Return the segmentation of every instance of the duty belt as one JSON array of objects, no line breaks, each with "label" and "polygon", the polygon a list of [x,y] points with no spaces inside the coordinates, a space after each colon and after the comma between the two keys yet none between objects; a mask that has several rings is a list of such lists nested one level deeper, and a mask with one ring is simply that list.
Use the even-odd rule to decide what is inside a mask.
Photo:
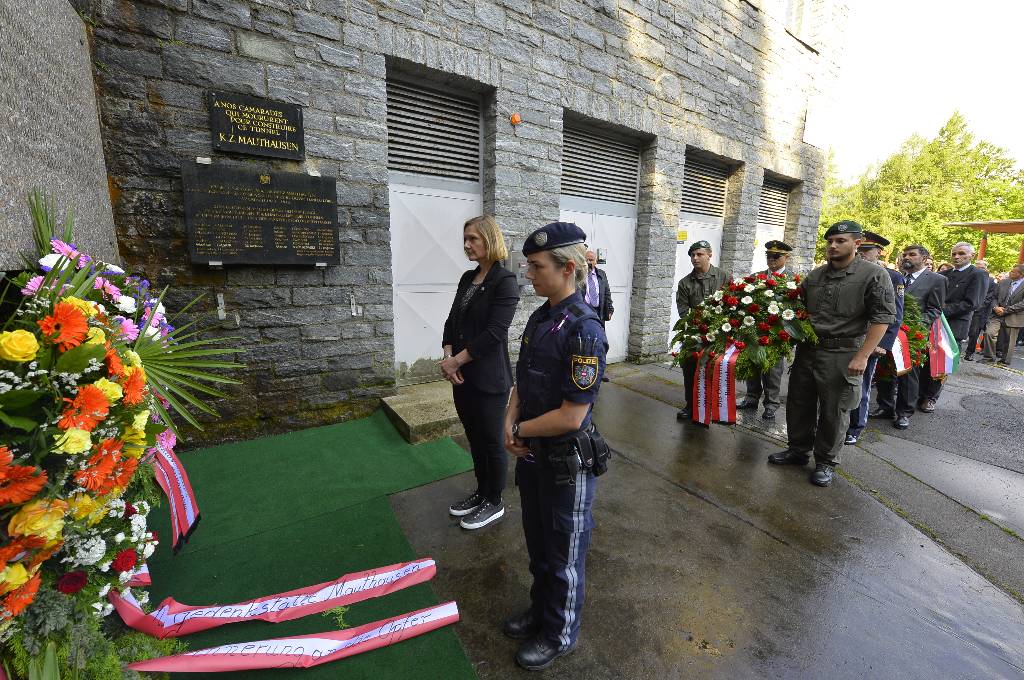
[{"label": "duty belt", "polygon": [[819,337],[818,347],[825,349],[859,349],[864,342],[865,336],[857,336],[853,337]]}]

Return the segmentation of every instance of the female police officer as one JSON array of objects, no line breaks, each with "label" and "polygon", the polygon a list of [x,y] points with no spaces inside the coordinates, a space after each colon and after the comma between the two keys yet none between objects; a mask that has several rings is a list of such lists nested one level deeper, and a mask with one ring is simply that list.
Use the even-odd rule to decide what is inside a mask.
[{"label": "female police officer", "polygon": [[607,342],[600,320],[577,291],[587,273],[583,232],[576,224],[556,222],[537,230],[527,238],[522,250],[528,261],[527,277],[546,302],[530,316],[524,332],[513,386],[505,420],[505,446],[517,457],[516,480],[520,491],[523,523],[533,579],[530,609],[506,621],[503,632],[511,638],[526,640],[517,652],[516,663],[529,670],[541,670],[573,649],[577,639],[584,596],[584,566],[593,522],[591,512],[596,477],[607,465],[607,448],[589,421],[604,370]]}]

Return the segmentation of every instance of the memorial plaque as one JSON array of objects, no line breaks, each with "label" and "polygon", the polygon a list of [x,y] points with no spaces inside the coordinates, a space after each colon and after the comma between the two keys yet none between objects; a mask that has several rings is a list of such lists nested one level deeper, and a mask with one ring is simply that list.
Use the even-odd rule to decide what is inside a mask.
[{"label": "memorial plaque", "polygon": [[339,262],[339,244],[336,179],[295,173],[269,172],[261,173],[186,162],[182,169],[185,214],[191,262],[203,264],[311,264]]},{"label": "memorial plaque", "polygon": [[301,106],[239,94],[208,91],[208,102],[211,134],[214,150],[300,160],[305,157],[302,112]]}]

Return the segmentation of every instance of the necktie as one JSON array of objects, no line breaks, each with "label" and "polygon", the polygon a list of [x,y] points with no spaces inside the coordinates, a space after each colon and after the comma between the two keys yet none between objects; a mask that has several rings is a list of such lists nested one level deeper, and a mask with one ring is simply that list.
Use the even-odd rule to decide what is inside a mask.
[{"label": "necktie", "polygon": [[598,296],[597,281],[596,272],[591,271],[588,276],[587,291],[587,302],[593,307],[597,307],[599,303]]}]

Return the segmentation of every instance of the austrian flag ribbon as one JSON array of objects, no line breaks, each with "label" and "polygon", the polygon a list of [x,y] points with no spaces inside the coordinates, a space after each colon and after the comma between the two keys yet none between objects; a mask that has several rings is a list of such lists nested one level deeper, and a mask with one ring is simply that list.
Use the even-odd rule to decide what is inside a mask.
[{"label": "austrian flag ribbon", "polygon": [[282,668],[307,668],[400,642],[459,621],[459,614],[455,601],[350,629],[239,643],[235,643],[129,664],[129,668],[139,671],[160,672],[214,672]]},{"label": "austrian flag ribbon", "polygon": [[739,353],[735,345],[729,345],[724,352],[717,357],[714,362],[711,407],[711,417],[714,421],[722,423],[736,423],[736,401],[735,368]]},{"label": "austrian flag ribbon", "polygon": [[899,330],[890,352],[894,362],[896,375],[901,376],[909,373],[913,367],[910,349],[909,341],[906,334],[903,330]]},{"label": "austrian flag ribbon", "polygon": [[325,611],[329,609],[381,596],[430,580],[437,573],[434,559],[425,559],[345,575],[336,580],[230,605],[196,606],[183,605],[168,596],[151,615],[145,613],[130,593],[123,595],[112,590],[107,595],[127,626],[157,638],[177,637],[236,622],[260,620],[277,623]]},{"label": "austrian flag ribbon", "polygon": [[200,518],[197,502],[187,475],[181,462],[169,447],[158,446],[151,450],[156,452],[153,459],[156,480],[167,496],[170,508],[172,531],[172,549],[176,553],[195,529]]},{"label": "austrian flag ribbon", "polygon": [[712,398],[714,361],[707,352],[701,352],[695,372],[692,399],[692,421],[709,427],[712,420]]}]

